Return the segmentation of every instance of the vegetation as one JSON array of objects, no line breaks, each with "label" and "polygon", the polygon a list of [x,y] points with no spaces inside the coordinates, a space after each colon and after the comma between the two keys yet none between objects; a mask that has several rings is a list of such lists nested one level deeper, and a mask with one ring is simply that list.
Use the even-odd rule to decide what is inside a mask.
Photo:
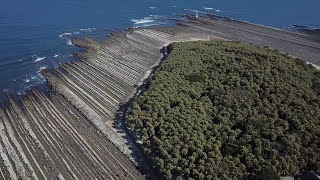
[{"label": "vegetation", "polygon": [[147,154],[153,159],[157,167],[164,177],[171,179],[245,179],[250,177],[254,179],[261,179],[266,178],[277,179],[281,176],[296,175],[305,169],[320,172],[320,73],[313,67],[298,59],[268,48],[233,42],[188,42],[186,43],[175,43],[169,46],[171,53],[169,57],[158,70],[144,93],[135,99],[134,107],[128,121],[141,137]]}]

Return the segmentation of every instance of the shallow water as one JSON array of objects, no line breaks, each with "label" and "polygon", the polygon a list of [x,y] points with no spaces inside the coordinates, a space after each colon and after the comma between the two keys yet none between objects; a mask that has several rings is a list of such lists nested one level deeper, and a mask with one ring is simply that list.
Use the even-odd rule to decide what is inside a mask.
[{"label": "shallow water", "polygon": [[75,37],[92,36],[101,40],[105,38],[108,33],[129,27],[136,26],[146,26],[164,24],[169,24],[168,18],[187,13],[195,14],[195,10],[234,18],[255,23],[273,26],[286,29],[290,29],[292,24],[318,28],[320,27],[320,12],[317,7],[320,7],[320,1],[316,0],[310,0],[306,3],[302,1],[294,0],[285,0],[281,1],[275,0],[264,1],[248,0],[239,1],[237,0],[200,0],[196,1],[192,0],[165,0],[157,1],[153,0],[147,1],[137,0],[133,1],[127,0],[118,1],[98,0],[94,1],[84,0],[63,0],[49,1],[31,0],[27,1],[19,0],[0,0],[0,98],[3,97],[3,91],[7,91],[13,94],[22,94],[32,86],[43,84],[44,82],[38,70],[51,68],[65,61],[70,61],[75,58],[71,55],[81,50],[71,44],[70,37]]}]

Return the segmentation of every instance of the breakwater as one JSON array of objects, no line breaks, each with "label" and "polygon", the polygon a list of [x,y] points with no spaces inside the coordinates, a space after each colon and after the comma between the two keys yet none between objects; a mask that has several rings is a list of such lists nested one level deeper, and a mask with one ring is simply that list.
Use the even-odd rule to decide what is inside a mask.
[{"label": "breakwater", "polygon": [[145,179],[137,169],[135,165],[147,168],[152,166],[143,160],[143,153],[139,149],[136,142],[122,129],[122,121],[116,118],[119,107],[133,97],[138,88],[149,75],[152,68],[158,65],[163,55],[162,48],[170,43],[178,41],[203,40],[215,40],[224,39],[268,46],[286,52],[309,62],[319,65],[320,56],[319,39],[313,36],[280,30],[227,19],[223,20],[213,16],[195,18],[191,16],[186,16],[187,21],[177,21],[177,27],[157,27],[130,29],[113,34],[104,43],[99,43],[92,38],[73,39],[73,44],[87,49],[84,53],[78,54],[80,61],[64,63],[59,67],[51,70],[41,71],[52,89],[49,96],[36,89],[25,97],[13,98],[9,97],[10,105],[0,108],[0,168],[1,176],[5,179],[14,179],[18,178],[27,179],[85,179],[89,177],[100,179]]}]

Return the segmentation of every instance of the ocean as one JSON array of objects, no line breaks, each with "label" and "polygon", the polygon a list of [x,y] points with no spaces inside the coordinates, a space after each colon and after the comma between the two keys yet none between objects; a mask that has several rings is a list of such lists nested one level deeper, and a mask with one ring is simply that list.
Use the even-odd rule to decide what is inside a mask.
[{"label": "ocean", "polygon": [[20,0],[0,0],[0,99],[5,97],[4,92],[14,95],[20,95],[25,93],[31,88],[45,83],[44,79],[39,72],[42,69],[49,69],[57,66],[62,62],[75,60],[73,54],[83,50],[76,47],[71,43],[70,38],[90,36],[102,41],[108,34],[131,27],[139,27],[157,25],[173,25],[169,18],[181,18],[183,14],[200,14],[209,13],[255,23],[291,30],[295,30],[296,25],[305,26],[312,29],[320,28],[320,0],[314,0],[305,1],[297,0],[271,0],[267,1],[247,0],[219,0],[163,0],[159,1],[151,0],[121,0],[117,1],[113,0],[60,0],[50,1],[30,0],[26,1]]}]

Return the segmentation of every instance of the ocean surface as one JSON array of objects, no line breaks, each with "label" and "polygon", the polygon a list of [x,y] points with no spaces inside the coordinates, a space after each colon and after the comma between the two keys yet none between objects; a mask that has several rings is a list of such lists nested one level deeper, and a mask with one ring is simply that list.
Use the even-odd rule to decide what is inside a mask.
[{"label": "ocean surface", "polygon": [[32,87],[46,83],[39,73],[40,69],[48,69],[59,65],[61,62],[74,60],[73,54],[82,50],[72,45],[70,37],[77,37],[92,36],[99,40],[103,40],[112,32],[135,26],[136,27],[156,25],[168,25],[173,24],[167,18],[181,18],[179,15],[185,14],[208,13],[235,18],[236,19],[285,29],[294,30],[295,25],[305,26],[311,28],[320,28],[320,0],[310,0],[306,1],[298,0],[271,0],[267,1],[257,0],[156,0],[59,0],[52,1],[37,0],[0,0],[0,99],[4,98],[4,91],[14,95],[23,94]]}]

